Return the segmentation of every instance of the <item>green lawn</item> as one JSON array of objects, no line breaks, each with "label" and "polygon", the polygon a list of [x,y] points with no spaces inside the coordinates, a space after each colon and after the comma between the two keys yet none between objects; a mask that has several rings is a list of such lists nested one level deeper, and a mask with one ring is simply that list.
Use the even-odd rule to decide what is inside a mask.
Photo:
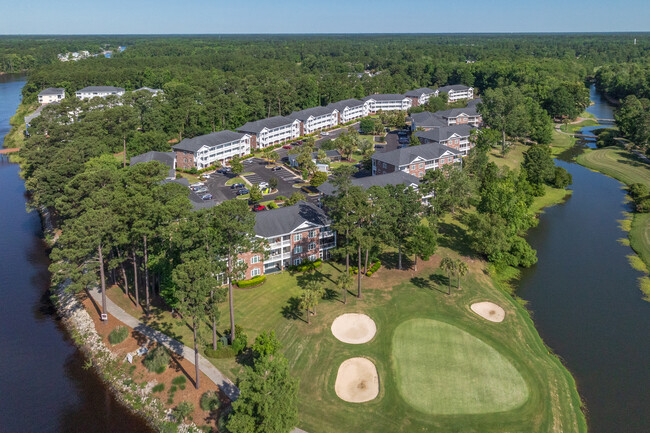
[{"label": "green lawn", "polygon": [[544,208],[552,206],[562,202],[570,195],[572,194],[572,190],[554,188],[545,184],[545,195],[541,197],[535,197],[530,209],[536,214],[542,212]]},{"label": "green lawn", "polygon": [[581,128],[593,126],[600,124],[596,120],[590,119],[586,119],[578,123],[571,123],[567,125],[563,123],[560,127],[561,131],[571,133],[577,133]]},{"label": "green lawn", "polygon": [[236,183],[244,183],[244,180],[240,177],[239,176],[228,180],[225,184],[226,186],[230,186]]},{"label": "green lawn", "polygon": [[575,139],[573,136],[566,134],[553,130],[552,134],[551,149],[552,155],[556,156],[565,151],[571,148],[575,145]]},{"label": "green lawn", "polygon": [[425,319],[411,319],[398,325],[393,335],[392,350],[396,380],[401,396],[412,406],[426,413],[435,415],[480,414],[508,411],[520,406],[526,401],[529,393],[525,381],[505,356],[486,343],[457,327],[440,321]]},{"label": "green lawn", "polygon": [[178,172],[177,170],[177,174],[179,174],[184,178],[188,179],[189,183],[191,184],[199,182],[200,180],[198,175],[188,174],[190,173]]},{"label": "green lawn", "polygon": [[517,143],[518,144],[513,144],[505,155],[501,155],[501,147],[499,146],[490,150],[489,157],[491,161],[501,168],[503,167],[507,167],[512,170],[518,170],[523,159],[523,155],[529,146]]}]

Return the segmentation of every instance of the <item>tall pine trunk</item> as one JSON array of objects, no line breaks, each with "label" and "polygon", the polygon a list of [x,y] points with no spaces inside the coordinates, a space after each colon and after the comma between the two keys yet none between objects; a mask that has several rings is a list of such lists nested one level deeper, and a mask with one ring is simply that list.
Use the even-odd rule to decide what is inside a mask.
[{"label": "tall pine trunk", "polygon": [[402,248],[401,241],[398,245],[398,269],[401,270],[402,270]]},{"label": "tall pine trunk", "polygon": [[361,293],[361,244],[359,244],[358,249],[358,270],[357,274],[358,276],[358,281],[357,296],[360,300],[362,296]]},{"label": "tall pine trunk", "polygon": [[415,254],[414,261],[414,271],[417,272],[417,254]]},{"label": "tall pine trunk", "polygon": [[364,273],[367,277],[368,270],[369,252],[369,248],[366,249],[365,260],[364,269]]},{"label": "tall pine trunk", "polygon": [[102,246],[101,241],[98,245],[98,254],[100,270],[100,275],[102,294],[102,313],[107,314],[106,286],[105,279],[104,264]]},{"label": "tall pine trunk", "polygon": [[134,247],[133,252],[133,260],[134,282],[134,288],[136,304],[137,307],[140,307],[139,298],[138,278],[137,265],[137,256]]},{"label": "tall pine trunk", "polygon": [[123,166],[125,169],[126,165],[126,148],[125,135],[123,135]]},{"label": "tall pine trunk", "polygon": [[346,228],[346,271],[349,275],[350,268],[349,270],[349,253],[348,246],[349,242],[348,237],[348,231]]},{"label": "tall pine trunk", "polygon": [[122,257],[121,253],[119,249],[116,249],[120,264],[120,270],[121,272],[124,285],[124,290],[128,297],[130,297],[130,295],[128,287],[128,281],[124,264],[124,261]]},{"label": "tall pine trunk", "polygon": [[199,358],[199,354],[197,340],[197,332],[196,317],[193,320],[193,333],[194,343],[195,365],[195,373],[196,377],[195,384],[195,388],[198,390],[200,386],[200,377]]},{"label": "tall pine trunk", "polygon": [[228,290],[229,304],[230,322],[231,328],[230,341],[231,345],[235,338],[235,329],[234,306],[233,294],[232,279],[232,257],[229,253],[228,260]]},{"label": "tall pine trunk", "polygon": [[[217,317],[213,315],[212,318],[212,334],[213,346],[213,350],[217,351],[217,332],[216,330],[217,326],[216,321]],[[210,296],[212,304],[214,305],[214,290],[210,291]]]},{"label": "tall pine trunk", "polygon": [[502,152],[505,153],[506,147],[506,136],[505,129],[503,129],[502,132]]},{"label": "tall pine trunk", "polygon": [[145,279],[145,294],[146,312],[147,316],[149,314],[150,304],[149,282],[148,261],[147,235],[143,236],[144,246],[144,257]]}]

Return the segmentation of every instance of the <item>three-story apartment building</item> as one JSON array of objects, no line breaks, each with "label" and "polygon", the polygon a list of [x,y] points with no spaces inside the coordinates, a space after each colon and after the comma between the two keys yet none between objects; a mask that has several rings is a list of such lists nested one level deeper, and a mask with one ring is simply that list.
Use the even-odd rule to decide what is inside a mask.
[{"label": "three-story apartment building", "polygon": [[38,94],[38,102],[42,105],[46,105],[55,102],[59,102],[65,98],[65,88],[46,88]]},{"label": "three-story apartment building", "polygon": [[110,95],[114,95],[121,96],[125,94],[125,89],[120,87],[106,86],[89,86],[75,92],[75,96],[79,99],[90,99],[95,97],[99,97],[104,98]]},{"label": "three-story apartment building", "polygon": [[337,123],[342,124],[364,117],[368,115],[368,109],[365,102],[355,99],[347,99],[335,103],[331,103],[327,105],[328,108],[337,110],[339,119]]},{"label": "three-story apartment building", "polygon": [[273,117],[247,123],[237,129],[237,131],[251,135],[251,149],[262,149],[272,145],[283,143],[287,141],[295,139],[300,136],[301,121],[297,119],[293,119],[282,116]]},{"label": "three-story apartment building", "polygon": [[293,119],[297,119],[301,121],[300,130],[300,136],[331,128],[338,125],[339,121],[339,114],[337,108],[319,106],[291,113],[288,118]]},{"label": "three-story apartment building", "polygon": [[437,169],[447,164],[452,164],[461,161],[462,155],[459,150],[437,143],[430,143],[417,146],[412,146],[404,148],[400,148],[393,151],[382,153],[375,153],[372,157],[372,172],[373,176],[402,171],[421,179],[427,171]]},{"label": "three-story apartment building", "polygon": [[201,169],[212,166],[217,162],[222,164],[236,156],[241,157],[249,154],[251,150],[251,135],[227,130],[224,130],[205,135],[183,140],[172,147],[176,155],[176,163],[178,168],[183,169],[190,169],[194,167]]},{"label": "three-story apartment building", "polygon": [[425,104],[429,101],[430,97],[437,97],[439,93],[439,90],[434,90],[427,88],[421,88],[406,92],[404,96],[409,97],[412,101],[412,106],[414,107]]},{"label": "three-story apartment building", "polygon": [[414,134],[422,144],[436,143],[458,150],[463,156],[467,155],[472,145],[469,139],[471,132],[474,128],[467,124],[463,124],[432,129],[424,131],[416,131]]},{"label": "three-story apartment building", "polygon": [[412,106],[412,99],[400,94],[376,94],[362,98],[367,107],[368,114],[375,114],[379,111],[394,111],[399,110],[406,111]]},{"label": "three-story apartment building", "polygon": [[475,127],[481,126],[482,118],[481,114],[477,112],[476,106],[469,106],[465,108],[456,108],[448,110],[436,112],[435,115],[445,120],[448,126],[464,124],[469,124]]},{"label": "three-story apartment building", "polygon": [[473,99],[473,87],[469,87],[461,84],[454,85],[450,85],[441,87],[438,89],[439,93],[448,93],[448,102],[454,102],[463,99]]}]

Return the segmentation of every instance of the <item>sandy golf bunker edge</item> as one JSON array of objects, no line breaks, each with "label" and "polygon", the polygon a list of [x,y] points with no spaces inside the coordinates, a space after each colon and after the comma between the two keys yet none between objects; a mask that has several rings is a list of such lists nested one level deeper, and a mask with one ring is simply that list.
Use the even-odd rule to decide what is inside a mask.
[{"label": "sandy golf bunker edge", "polygon": [[333,322],[331,326],[331,331],[335,338],[342,342],[349,344],[363,344],[372,340],[377,332],[376,324],[370,317],[364,314],[356,313],[347,313],[337,317]]},{"label": "sandy golf bunker edge", "polygon": [[379,380],[377,370],[375,364],[369,359],[362,357],[356,357],[345,360],[339,367],[337,374],[335,385],[335,391],[338,397],[347,402],[354,403],[361,403],[373,400],[379,395]]}]

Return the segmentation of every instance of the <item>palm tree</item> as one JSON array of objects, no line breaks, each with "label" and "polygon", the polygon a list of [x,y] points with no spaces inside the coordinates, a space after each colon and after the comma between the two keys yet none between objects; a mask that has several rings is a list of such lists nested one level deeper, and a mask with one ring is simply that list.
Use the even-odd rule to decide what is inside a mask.
[{"label": "palm tree", "polygon": [[338,289],[342,291],[343,297],[343,303],[346,304],[347,302],[347,294],[349,286],[352,284],[352,278],[348,272],[344,272],[339,275],[336,280],[336,284]]},{"label": "palm tree", "polygon": [[452,259],[448,257],[444,257],[441,261],[440,266],[441,269],[447,273],[448,279],[448,295],[450,295],[451,291],[451,274],[455,272],[456,266],[456,262]]},{"label": "palm tree", "polygon": [[455,266],[455,271],[458,279],[458,283],[457,287],[460,291],[460,281],[461,277],[463,277],[467,274],[469,270],[467,264],[463,261],[459,259],[459,260],[456,261]]},{"label": "palm tree", "polygon": [[317,302],[317,295],[315,291],[309,290],[304,290],[301,296],[299,307],[300,309],[304,309],[306,311],[307,319],[307,323],[310,324],[310,312],[312,308],[314,308]]}]

